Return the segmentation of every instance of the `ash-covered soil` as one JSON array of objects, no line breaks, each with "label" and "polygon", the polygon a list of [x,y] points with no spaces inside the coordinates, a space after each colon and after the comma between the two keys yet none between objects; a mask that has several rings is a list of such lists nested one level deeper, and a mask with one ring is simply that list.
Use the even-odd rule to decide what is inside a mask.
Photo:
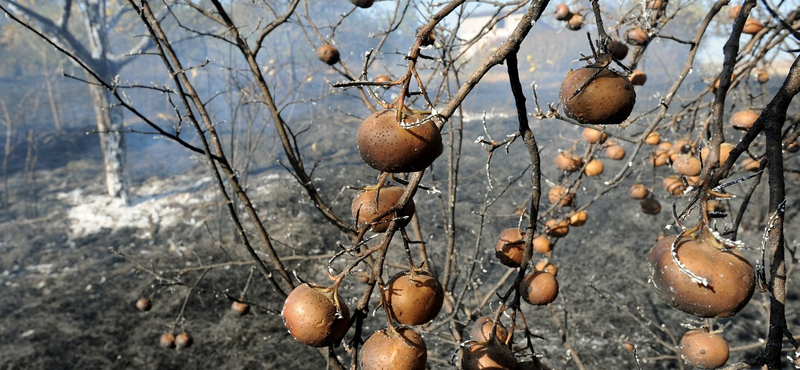
[{"label": "ash-covered soil", "polygon": [[[0,219],[0,369],[181,369],[204,368],[257,369],[323,369],[326,363],[318,350],[296,343],[283,327],[279,314],[283,301],[258,272],[253,273],[244,299],[255,307],[249,314],[240,317],[229,308],[247,283],[253,265],[238,240],[206,163],[176,149],[167,158],[157,153],[164,146],[133,146],[129,159],[134,169],[130,205],[105,197],[97,137],[66,132],[37,147],[39,166],[32,172],[18,162],[8,174],[9,191]],[[588,208],[589,222],[556,243],[552,261],[559,266],[560,297],[549,307],[522,306],[538,355],[554,368],[576,368],[579,360],[588,369],[637,369],[634,354],[621,348],[623,341],[635,344],[642,369],[673,369],[679,367],[671,348],[693,319],[658,300],[645,280],[644,257],[670,218],[667,210],[674,199],[658,194],[665,211],[655,216],[643,214],[626,192],[634,178],[628,178]],[[457,292],[467,288],[466,301],[473,308],[507,270],[493,256],[494,237],[501,231],[520,222],[514,210],[529,203],[529,173],[525,169],[528,157],[519,141],[507,153],[499,149],[492,158],[490,199],[503,195],[486,213],[480,243],[481,213],[486,197],[486,151],[473,141],[485,135],[478,121],[470,121],[464,134],[456,230],[459,267],[453,288]],[[252,167],[246,178],[249,192],[287,268],[310,282],[326,283],[325,262],[347,239],[319,214],[294,179],[269,155]],[[354,189],[374,182],[376,173],[362,164],[350,139],[358,119],[350,118],[313,131],[302,138],[307,163],[319,163],[314,173],[323,195],[337,213],[347,217]],[[446,247],[440,192],[447,189],[446,158],[442,156],[422,184],[432,191],[420,191],[415,198],[418,212],[423,215],[422,230],[436,274],[441,273]],[[765,294],[757,292],[748,306],[734,318],[717,320],[733,350],[730,361],[738,361],[758,352],[758,341],[765,333]],[[540,141],[545,179],[557,183],[559,175],[551,165],[555,152],[578,144],[580,130],[548,119],[532,123]],[[450,340],[450,325],[439,328],[422,328],[428,347],[430,368],[455,368],[447,363],[458,344]],[[764,208],[753,204],[742,228],[741,238],[754,249],[746,251],[752,262],[758,258]],[[582,205],[599,192],[624,163],[606,160],[606,173],[597,180],[584,180],[577,202]],[[182,350],[160,348],[158,341],[162,332],[189,332],[195,343]],[[490,133],[497,141],[514,132],[516,124],[501,116],[489,116]],[[790,196],[787,220],[797,220],[798,178],[786,177]],[[352,307],[364,286],[355,277],[347,279],[342,293]],[[791,278],[788,311],[791,327],[798,327],[796,279]],[[405,263],[401,243],[391,249],[387,277]],[[364,323],[367,333],[385,326],[381,309]],[[153,300],[150,312],[138,312],[133,303],[142,296]],[[797,223],[787,224],[787,244],[797,248]],[[654,181],[648,170],[641,179],[658,187],[665,172],[659,172]],[[468,312],[461,312],[453,328],[468,326]],[[474,279],[466,280],[472,262],[477,260]],[[495,298],[480,314],[488,314],[498,305]],[[334,351],[349,365],[349,358],[340,346]],[[733,187],[731,193],[742,194],[745,187]],[[754,202],[764,202],[764,194],[757,194]],[[516,342],[524,342],[518,330]],[[274,138],[263,143],[274,146]]]}]

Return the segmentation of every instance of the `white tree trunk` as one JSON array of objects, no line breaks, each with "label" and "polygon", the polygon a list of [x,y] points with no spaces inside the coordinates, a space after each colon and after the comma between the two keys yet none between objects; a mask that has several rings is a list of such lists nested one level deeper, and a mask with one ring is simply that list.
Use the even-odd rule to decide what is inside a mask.
[{"label": "white tree trunk", "polygon": [[89,88],[93,103],[104,161],[104,167],[108,194],[123,199],[127,204],[128,194],[128,180],[126,170],[126,150],[124,138],[122,133],[123,125],[123,108],[116,106],[111,106],[110,102],[114,99],[110,92],[101,86],[90,85]]}]

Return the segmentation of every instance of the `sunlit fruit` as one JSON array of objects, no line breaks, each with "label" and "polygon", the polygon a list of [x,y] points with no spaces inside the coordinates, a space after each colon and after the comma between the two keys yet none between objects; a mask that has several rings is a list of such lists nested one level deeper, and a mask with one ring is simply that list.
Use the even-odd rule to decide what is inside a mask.
[{"label": "sunlit fruit", "polygon": [[520,286],[522,299],[532,305],[546,305],[553,302],[557,298],[559,290],[559,285],[554,275],[543,271],[535,271],[525,276]]},{"label": "sunlit fruit", "polygon": [[543,271],[548,273],[554,276],[558,276],[557,275],[558,270],[556,265],[551,262],[547,260],[539,260],[535,265],[534,269],[537,271]]},{"label": "sunlit fruit", "polygon": [[663,183],[665,190],[670,194],[676,196],[683,194],[686,189],[686,187],[680,177],[676,175],[672,175],[664,178]]},{"label": "sunlit fruit", "polygon": [[568,20],[571,16],[572,14],[569,8],[566,4],[561,3],[556,6],[555,14],[555,18],[560,21],[564,21]]},{"label": "sunlit fruit", "polygon": [[[721,143],[719,150],[719,158],[720,156],[719,164],[722,165],[728,158],[731,152],[734,147],[731,143]],[[710,152],[710,146],[706,146],[701,149],[701,158],[704,164],[706,162],[707,157]]]},{"label": "sunlit fruit", "polygon": [[469,344],[463,348],[460,362],[462,370],[513,370],[518,368],[518,362],[513,354],[508,348],[496,341],[490,342],[474,342]]},{"label": "sunlit fruit", "polygon": [[646,198],[649,193],[648,189],[644,184],[640,183],[635,183],[637,184],[632,185],[629,191],[629,195],[634,199],[642,199]]},{"label": "sunlit fruit", "polygon": [[[391,78],[387,75],[383,74],[380,74],[376,76],[374,81],[378,83],[386,83],[391,82]],[[384,88],[388,88],[391,86],[384,86]]]},{"label": "sunlit fruit", "polygon": [[444,302],[444,290],[436,278],[429,272],[422,270],[414,270],[394,275],[387,284],[383,292],[384,304],[391,309],[392,316],[397,322],[407,325],[421,325],[427,323],[437,316]]},{"label": "sunlit fruit", "polygon": [[372,231],[379,233],[384,232],[388,229],[389,223],[392,219],[396,219],[399,227],[405,227],[409,222],[415,211],[415,205],[412,198],[400,211],[389,214],[377,220],[374,219],[384,213],[393,207],[401,197],[404,191],[403,187],[390,186],[377,189],[373,188],[369,188],[361,191],[355,196],[351,204],[351,213],[356,222],[356,227],[360,229],[370,224],[371,221],[377,221],[371,226]]},{"label": "sunlit fruit", "polygon": [[548,193],[548,199],[551,204],[559,205],[563,207],[568,207],[572,205],[575,197],[575,193],[570,191],[564,186],[558,185],[552,187]]},{"label": "sunlit fruit", "polygon": [[380,330],[372,334],[362,345],[360,360],[362,370],[383,370],[387,369],[408,370],[422,370],[426,368],[427,360],[427,347],[424,341],[418,333],[410,328],[400,327],[394,330],[390,328]]},{"label": "sunlit fruit", "polygon": [[175,345],[175,337],[173,333],[167,332],[168,333],[163,333],[160,337],[159,343],[161,347],[169,349],[169,348],[173,348]]},{"label": "sunlit fruit", "polygon": [[735,113],[731,116],[730,121],[732,127],[736,129],[745,131],[750,129],[753,125],[759,116],[759,114],[751,110],[747,109],[746,110],[742,110]]},{"label": "sunlit fruit", "polygon": [[754,18],[748,18],[745,22],[745,24],[742,31],[744,34],[748,34],[752,35],[756,34],[763,29],[763,24],[758,20]]},{"label": "sunlit fruit", "polygon": [[700,160],[696,157],[690,155],[680,154],[674,161],[672,165],[673,169],[676,173],[688,176],[695,176],[701,173],[701,164]]},{"label": "sunlit fruit", "polygon": [[622,349],[623,349],[630,352],[630,351],[634,351],[635,347],[633,343],[627,342],[623,342],[621,345]]},{"label": "sunlit fruit", "polygon": [[627,30],[624,35],[625,40],[628,44],[635,45],[643,45],[649,41],[650,37],[641,28],[635,27]]},{"label": "sunlit fruit", "polygon": [[728,14],[730,19],[735,19],[741,11],[742,5],[734,5],[730,7],[729,10]]},{"label": "sunlit fruit", "polygon": [[606,68],[593,77],[597,68],[585,67],[573,71],[567,75],[560,88],[559,98],[566,116],[584,124],[602,125],[613,124],[619,124],[626,120],[632,111],[636,101],[636,96],[633,86],[628,79]]},{"label": "sunlit fruit", "polygon": [[394,110],[384,110],[372,114],[363,121],[358,130],[357,137],[358,150],[364,162],[376,170],[393,173],[402,172],[415,172],[424,170],[442,153],[443,147],[441,135],[436,125],[431,121],[420,123],[425,117],[412,114],[404,114],[403,126],[396,121]]},{"label": "sunlit fruit", "polygon": [[151,309],[152,305],[151,300],[147,298],[141,298],[136,301],[135,305],[137,309],[144,312],[144,311],[148,311]]},{"label": "sunlit fruit", "polygon": [[[479,317],[472,326],[470,332],[470,339],[479,342],[487,342],[491,335],[494,322],[492,318],[488,316]],[[495,332],[495,338],[502,343],[505,343],[508,338],[509,333],[505,327],[501,322],[498,322]]]},{"label": "sunlit fruit", "polygon": [[629,77],[630,82],[635,86],[641,86],[645,84],[647,80],[647,76],[645,72],[639,69],[633,71]]},{"label": "sunlit fruit", "polygon": [[658,150],[657,150],[651,155],[650,159],[651,163],[656,167],[664,166],[665,165],[669,162],[670,156],[668,151]]},{"label": "sunlit fruit", "polygon": [[770,76],[767,70],[763,69],[759,69],[757,72],[756,77],[758,83],[763,84],[767,83],[769,81],[770,77]]},{"label": "sunlit fruit", "polygon": [[747,170],[748,171],[757,171],[760,167],[760,161],[752,159],[753,158],[747,158],[743,160],[742,165],[743,169]]},{"label": "sunlit fruit", "polygon": [[374,0],[350,0],[350,2],[357,6],[361,8],[368,8],[372,6],[374,2]]},{"label": "sunlit fruit", "polygon": [[587,163],[584,169],[584,173],[588,176],[592,177],[597,176],[603,173],[604,169],[603,162],[598,159],[593,159]]},{"label": "sunlit fruit", "polygon": [[[719,88],[721,81],[719,77],[717,77],[714,81],[710,89],[711,89],[712,92],[717,92],[715,91]],[[731,76],[731,83],[735,80],[736,76],[737,75],[733,74]]]},{"label": "sunlit fruit", "polygon": [[250,312],[250,305],[246,303],[242,302],[234,301],[231,305],[231,309],[240,316],[245,315]]},{"label": "sunlit fruit", "polygon": [[640,201],[640,208],[645,214],[649,214],[654,215],[660,213],[662,208],[659,202],[654,198],[645,198]]},{"label": "sunlit fruit", "polygon": [[340,55],[338,49],[333,46],[326,43],[317,48],[316,53],[317,58],[323,62],[329,65],[334,65],[340,61]]},{"label": "sunlit fruit", "polygon": [[295,287],[285,300],[281,314],[284,324],[294,338],[301,343],[316,347],[325,347],[340,341],[346,333],[349,327],[350,311],[337,290],[323,287],[314,287],[305,283]]},{"label": "sunlit fruit", "polygon": [[618,60],[624,59],[627,55],[629,50],[628,46],[624,43],[620,41],[616,40],[610,40],[606,46],[608,51],[612,56]]},{"label": "sunlit fruit", "polygon": [[495,254],[502,264],[511,267],[519,267],[523,259],[524,247],[524,232],[516,228],[510,228],[502,231],[499,236],[495,246]]},{"label": "sunlit fruit", "polygon": [[785,150],[790,153],[795,153],[799,151],[800,151],[800,143],[797,142],[799,141],[794,141],[785,146]]},{"label": "sunlit fruit", "polygon": [[174,343],[176,348],[179,349],[183,349],[189,347],[193,343],[193,339],[188,333],[184,331],[176,336],[175,337]]},{"label": "sunlit fruit", "polygon": [[611,145],[606,148],[606,155],[609,159],[616,160],[620,160],[624,158],[626,154],[626,152],[624,148],[618,145]]},{"label": "sunlit fruit", "polygon": [[659,133],[654,131],[649,134],[648,135],[645,139],[645,143],[649,144],[650,145],[657,145],[661,142]]},{"label": "sunlit fruit", "polygon": [[704,284],[689,276],[676,265],[670,250],[672,243],[676,240],[676,236],[669,236],[657,242],[650,251],[647,258],[647,273],[656,293],[663,301],[680,310],[702,318],[727,317],[734,315],[748,303],[755,289],[755,276],[753,268],[744,255],[736,249],[722,247],[708,232],[703,231],[696,235],[691,233],[679,240],[676,247],[676,255],[681,264],[698,278],[705,280]]},{"label": "sunlit fruit", "polygon": [[572,14],[566,23],[567,28],[574,31],[580,30],[583,27],[584,23],[584,16],[580,14]]},{"label": "sunlit fruit", "polygon": [[592,144],[597,143],[604,143],[607,138],[607,134],[601,131],[588,127],[583,129],[582,136],[587,142]]},{"label": "sunlit fruit", "polygon": [[533,248],[537,253],[546,254],[551,252],[553,248],[552,243],[547,236],[543,235],[538,235],[532,240]]},{"label": "sunlit fruit", "polygon": [[727,361],[729,357],[729,347],[726,341],[721,335],[703,330],[690,330],[683,335],[680,341],[680,354],[682,359],[691,366],[701,369],[715,369],[724,365]]},{"label": "sunlit fruit", "polygon": [[572,226],[581,226],[585,224],[588,216],[586,211],[585,210],[581,210],[571,213],[568,217],[569,225]]},{"label": "sunlit fruit", "polygon": [[557,154],[555,158],[555,164],[558,169],[569,172],[573,172],[581,168],[583,164],[582,158],[568,151],[564,151]]},{"label": "sunlit fruit", "polygon": [[568,220],[561,220],[551,219],[546,222],[545,234],[549,235],[549,236],[558,238],[566,236],[569,232],[569,224]]}]

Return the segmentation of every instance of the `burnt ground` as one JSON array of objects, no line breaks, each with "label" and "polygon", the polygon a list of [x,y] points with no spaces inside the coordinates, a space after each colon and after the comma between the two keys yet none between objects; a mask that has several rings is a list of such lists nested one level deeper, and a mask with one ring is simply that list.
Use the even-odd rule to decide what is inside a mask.
[{"label": "burnt ground", "polygon": [[[128,136],[133,173],[131,206],[125,207],[104,196],[97,138],[77,131],[57,134],[37,146],[37,167],[26,170],[26,145],[18,146],[8,177],[9,192],[0,215],[0,369],[199,368],[262,369],[321,369],[325,363],[317,350],[296,343],[283,328],[279,315],[282,301],[257,272],[252,279],[245,299],[256,306],[250,314],[240,317],[230,310],[230,297],[238,297],[253,267],[237,240],[205,164],[166,142],[153,143],[151,138]],[[556,243],[553,260],[559,267],[560,296],[551,307],[523,307],[531,330],[540,337],[532,342],[545,361],[557,368],[576,368],[576,357],[569,359],[553,314],[558,317],[576,354],[588,369],[636,369],[633,354],[619,347],[625,340],[637,344],[642,369],[679,367],[668,347],[693,319],[659,301],[648,285],[643,267],[645,255],[669,220],[667,211],[655,216],[645,215],[626,194],[631,178],[591,206],[589,223]],[[287,266],[308,280],[324,283],[324,261],[346,237],[325,222],[289,174],[269,155],[254,164],[246,180],[261,216]],[[519,182],[512,183],[486,215],[481,243],[476,243],[485,189],[485,151],[472,141],[483,132],[474,120],[465,135],[457,232],[459,274],[454,287],[458,292],[467,284],[467,301],[472,308],[507,269],[493,260],[494,234],[519,222],[513,210],[527,203],[527,171]],[[362,186],[374,180],[375,173],[361,164],[352,145],[341,145],[351,138],[340,128],[354,125],[354,118],[318,130],[305,139],[309,163],[320,162],[315,174],[323,193],[338,214],[347,215],[352,192],[343,186]],[[734,318],[717,320],[734,350],[730,361],[741,360],[759,351],[752,346],[765,333],[764,294],[757,292],[749,305]],[[431,218],[421,224],[437,274],[446,249],[439,199],[434,192],[419,192],[415,198],[419,212]],[[579,139],[581,131],[553,121],[535,122],[549,181],[557,181],[559,174],[549,166],[557,149],[566,149]],[[526,156],[520,142],[514,144],[508,154],[497,152],[493,160],[491,197],[497,196],[511,178],[524,172]],[[454,368],[446,363],[455,347],[445,328],[425,330],[430,368]],[[789,178],[788,244],[797,247],[798,177]],[[741,236],[749,246],[758,247],[763,208],[752,206]],[[194,338],[193,346],[180,350],[159,348],[160,333],[187,330]],[[446,188],[444,156],[435,165],[435,176],[425,178],[425,186]],[[798,328],[798,293],[792,277],[788,309],[791,327]],[[515,123],[491,116],[492,135],[500,138],[514,130]],[[351,306],[364,286],[355,279],[348,279],[342,292]],[[601,181],[586,181],[578,203],[588,201],[602,186]],[[139,297],[152,297],[154,307],[147,313],[133,307]],[[391,252],[389,274],[403,261],[399,245]],[[366,321],[366,332],[382,327],[380,310]],[[606,161],[608,168],[600,180],[607,180],[623,164]],[[475,278],[468,282],[466,276],[474,255],[477,259]],[[672,199],[660,192],[658,197],[666,211]],[[753,262],[759,253],[754,249],[746,252]],[[741,194],[744,188],[734,188],[731,192]],[[658,172],[656,185],[666,172]]]}]

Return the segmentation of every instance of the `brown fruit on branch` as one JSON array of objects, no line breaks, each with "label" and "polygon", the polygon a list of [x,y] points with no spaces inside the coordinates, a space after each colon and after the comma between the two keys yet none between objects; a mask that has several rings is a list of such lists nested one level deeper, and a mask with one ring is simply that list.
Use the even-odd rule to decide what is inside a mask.
[{"label": "brown fruit on branch", "polygon": [[350,2],[358,7],[363,8],[369,8],[373,5],[374,1],[375,0],[350,0]]},{"label": "brown fruit on branch", "polygon": [[430,32],[425,35],[420,34],[421,30],[424,26],[421,26],[417,28],[417,37],[421,38],[421,46],[425,47],[433,45],[435,42],[436,37],[432,30],[431,32]]},{"label": "brown fruit on branch", "polygon": [[665,190],[670,194],[674,196],[678,196],[684,194],[682,193],[687,189],[680,177],[676,175],[672,175],[664,178],[663,183]]},{"label": "brown fruit on branch", "polygon": [[582,135],[585,140],[590,144],[599,143],[604,143],[607,139],[608,136],[604,132],[588,127],[583,129]]},{"label": "brown fruit on branch", "polygon": [[629,50],[628,46],[624,43],[620,41],[616,40],[610,40],[606,46],[608,51],[612,56],[618,60],[624,59],[627,55]]},{"label": "brown fruit on branch", "polygon": [[649,9],[657,10],[662,8],[663,4],[664,4],[662,0],[648,0],[646,3],[646,8]]},{"label": "brown fruit on branch", "polygon": [[755,276],[753,268],[745,256],[736,249],[722,247],[709,233],[702,231],[698,235],[690,234],[677,241],[676,254],[679,262],[689,271],[699,278],[705,280],[705,285],[689,276],[676,265],[670,250],[672,243],[676,240],[676,236],[667,237],[657,242],[649,252],[646,265],[649,278],[657,294],[663,301],[680,310],[702,318],[723,317],[733,316],[748,303],[755,289]]},{"label": "brown fruit on branch", "polygon": [[495,254],[502,264],[511,267],[520,267],[523,258],[524,248],[524,232],[516,228],[510,228],[502,231],[499,236],[495,246]]},{"label": "brown fruit on branch", "polygon": [[647,80],[647,76],[645,72],[637,69],[633,71],[629,77],[630,82],[635,86],[641,86],[645,84]]},{"label": "brown fruit on branch", "polygon": [[180,334],[176,336],[175,335],[175,339],[174,343],[176,348],[179,349],[183,349],[189,347],[193,342],[193,338],[185,331]]},{"label": "brown fruit on branch", "polygon": [[743,168],[748,171],[757,171],[760,167],[760,161],[755,160],[751,158],[746,158],[742,163]]},{"label": "brown fruit on branch", "polygon": [[285,300],[281,314],[284,324],[294,338],[301,343],[316,347],[325,347],[340,341],[346,333],[349,327],[350,311],[337,290],[321,287],[314,287],[305,283],[295,287]]},{"label": "brown fruit on branch", "polygon": [[701,164],[700,160],[696,157],[686,154],[681,154],[672,162],[673,169],[676,173],[681,174],[687,176],[696,176],[700,174],[701,170]]},{"label": "brown fruit on branch", "polygon": [[383,292],[383,303],[390,308],[393,318],[398,322],[405,325],[422,325],[434,319],[440,311],[444,301],[444,290],[436,278],[429,272],[421,270],[414,270],[397,274],[390,279]]},{"label": "brown fruit on branch", "polygon": [[535,271],[525,276],[520,286],[521,290],[520,294],[525,301],[532,305],[546,305],[553,302],[558,297],[559,286],[555,276],[549,273],[542,271]]},{"label": "brown fruit on branch", "polygon": [[534,270],[539,271],[543,271],[548,273],[556,277],[558,271],[557,266],[547,260],[541,260],[535,264]]},{"label": "brown fruit on branch", "polygon": [[518,368],[518,362],[513,354],[508,348],[496,341],[490,342],[474,342],[467,345],[463,350],[460,363],[462,370],[514,370]]},{"label": "brown fruit on branch", "polygon": [[[586,67],[570,72],[561,84],[559,98],[566,116],[584,124],[604,125],[611,124],[620,124],[629,116],[636,102],[636,96],[633,86],[627,78],[623,77],[612,71],[605,69],[592,78],[597,68]],[[591,77],[592,79],[588,84],[584,85]],[[580,93],[574,95],[581,88]]]},{"label": "brown fruit on branch", "polygon": [[[404,188],[392,186],[376,189],[368,189],[360,191],[354,198],[351,204],[351,213],[356,222],[356,227],[360,229],[366,226],[378,216],[392,208],[398,201],[404,192]],[[371,227],[372,231],[379,233],[385,232],[388,228],[390,221],[395,217],[399,227],[405,227],[409,222],[415,211],[415,205],[412,198],[403,209],[383,217]]]},{"label": "brown fruit on branch", "polygon": [[323,62],[329,65],[334,65],[340,61],[340,55],[338,49],[329,44],[326,43],[317,48],[316,53],[317,58]]},{"label": "brown fruit on branch", "polygon": [[575,193],[573,192],[569,192],[567,188],[561,185],[557,185],[552,187],[548,193],[548,199],[551,204],[559,205],[563,207],[570,207],[574,203]]},{"label": "brown fruit on branch", "polygon": [[150,310],[152,306],[152,303],[150,299],[146,298],[141,298],[136,301],[135,305],[138,310],[145,312]]},{"label": "brown fruit on branch", "polygon": [[741,11],[742,5],[734,5],[729,8],[729,12],[728,14],[730,19],[735,19]]},{"label": "brown fruit on branch", "polygon": [[661,142],[659,133],[654,131],[649,134],[648,135],[645,139],[645,143],[649,144],[650,145],[657,145]]},{"label": "brown fruit on branch", "polygon": [[553,237],[558,238],[566,236],[569,232],[569,220],[561,220],[551,219],[546,221],[546,225],[545,234]]},{"label": "brown fruit on branch", "polygon": [[640,183],[635,183],[637,184],[632,185],[629,191],[630,196],[634,199],[642,199],[646,198],[649,193],[648,189],[644,184]]},{"label": "brown fruit on branch", "polygon": [[[720,151],[719,156],[720,157],[719,164],[722,165],[728,158],[731,152],[734,147],[731,143],[721,143],[719,150]],[[707,157],[710,152],[710,146],[706,146],[701,149],[701,158],[704,164],[706,162]]]},{"label": "brown fruit on branch", "polygon": [[620,160],[624,158],[626,154],[626,152],[624,148],[618,145],[611,145],[606,148],[606,155],[609,159],[616,160]]},{"label": "brown fruit on branch", "polygon": [[246,303],[242,302],[234,301],[231,305],[231,309],[237,314],[241,316],[246,315],[250,310],[250,305]]},{"label": "brown fruit on branch", "polygon": [[168,333],[163,333],[160,337],[159,343],[162,348],[167,348],[165,349],[173,348],[175,345],[175,337],[173,333],[172,333],[166,332]]},{"label": "brown fruit on branch", "polygon": [[751,110],[747,109],[746,110],[742,110],[735,113],[731,116],[730,121],[733,128],[740,130],[746,131],[750,129],[753,125],[759,116],[759,114]]},{"label": "brown fruit on branch", "polygon": [[534,251],[538,252],[536,253],[546,254],[552,251],[553,247],[552,243],[547,236],[543,235],[539,235],[534,238],[532,242]]},{"label": "brown fruit on branch", "polygon": [[431,120],[420,124],[424,117],[420,115],[405,114],[403,121],[404,127],[396,121],[394,110],[384,110],[372,114],[363,121],[359,128],[357,135],[358,149],[363,161],[376,170],[393,173],[422,171],[433,163],[436,158],[442,153],[443,147],[441,135],[437,127]]},{"label": "brown fruit on branch", "polygon": [[645,198],[640,201],[640,208],[645,214],[649,214],[654,215],[660,213],[661,209],[662,208],[660,204],[656,199],[652,198]]},{"label": "brown fruit on branch", "polygon": [[603,162],[598,159],[593,159],[587,163],[584,169],[584,173],[588,176],[592,177],[597,176],[603,173],[604,169]]},{"label": "brown fruit on branch", "polygon": [[758,33],[759,32],[763,29],[763,24],[758,20],[754,18],[750,18],[746,19],[745,24],[741,33],[753,35]]},{"label": "brown fruit on branch", "polygon": [[401,327],[395,330],[389,329],[382,329],[372,334],[364,343],[361,349],[361,356],[360,361],[362,370],[383,370],[387,369],[408,370],[422,370],[426,368],[427,360],[427,347],[424,341],[418,333],[410,328]]},{"label": "brown fruit on branch", "polygon": [[586,223],[588,216],[586,211],[585,210],[581,210],[571,213],[568,217],[568,221],[570,226],[582,226]]},{"label": "brown fruit on branch", "polygon": [[756,78],[758,83],[763,84],[767,83],[769,81],[770,77],[770,76],[767,70],[763,69],[759,69],[757,72]]},{"label": "brown fruit on branch", "polygon": [[555,18],[560,21],[567,21],[572,15],[572,14],[569,8],[566,4],[561,3],[556,6],[555,14]]},{"label": "brown fruit on branch", "polygon": [[568,20],[567,21],[566,25],[568,29],[575,31],[579,30],[583,27],[585,19],[583,15],[579,14],[572,14]]},{"label": "brown fruit on branch", "polygon": [[556,155],[555,160],[555,165],[558,169],[563,171],[572,172],[576,171],[582,167],[583,163],[582,158],[568,151],[560,152]]},{"label": "brown fruit on branch", "polygon": [[625,40],[628,44],[635,45],[643,45],[649,41],[650,37],[641,28],[635,27],[627,30],[624,35]]},{"label": "brown fruit on branch", "polygon": [[[492,318],[488,316],[482,316],[475,321],[470,331],[470,339],[479,342],[488,342],[494,322]],[[502,343],[505,343],[509,335],[508,331],[502,323],[498,322],[495,333],[495,338]]]},{"label": "brown fruit on branch", "polygon": [[729,357],[729,346],[723,337],[718,334],[708,332],[704,330],[690,330],[683,335],[680,341],[680,355],[685,362],[694,367],[701,369],[715,369],[724,365],[727,361]]}]

